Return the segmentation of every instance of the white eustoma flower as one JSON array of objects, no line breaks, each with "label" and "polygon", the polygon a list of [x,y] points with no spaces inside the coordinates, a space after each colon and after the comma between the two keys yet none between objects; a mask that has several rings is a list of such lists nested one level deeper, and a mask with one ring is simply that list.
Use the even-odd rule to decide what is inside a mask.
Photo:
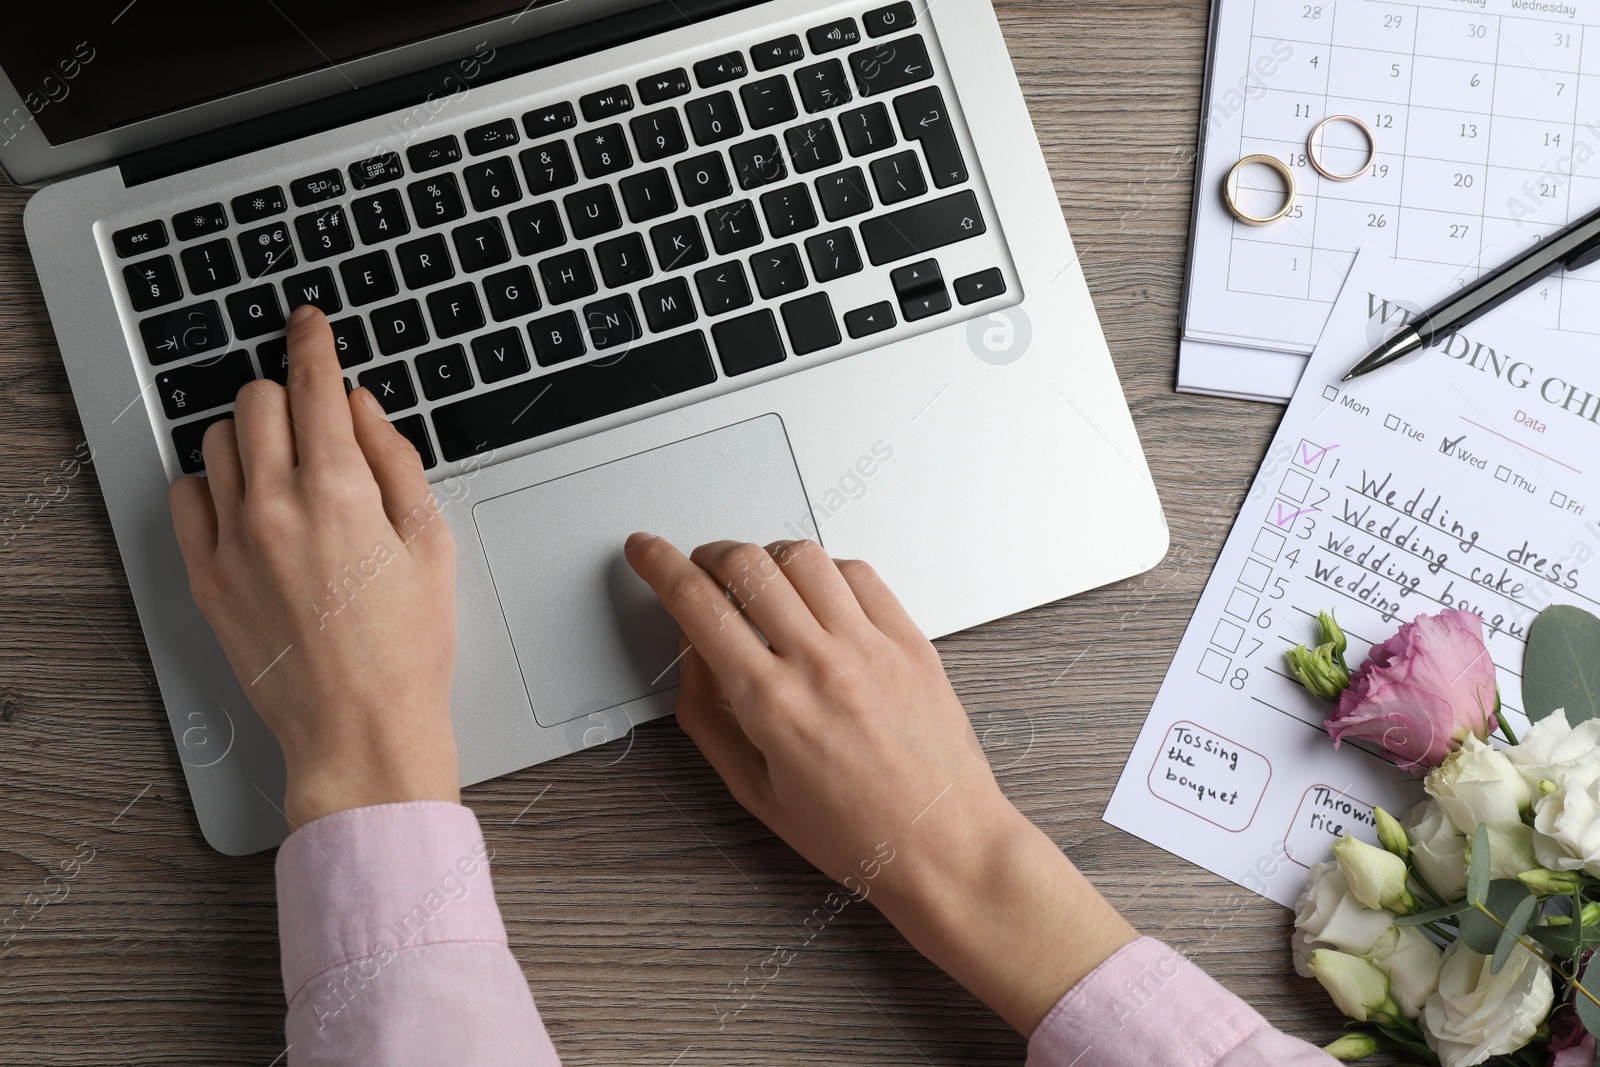
[{"label": "white eustoma flower", "polygon": [[1341,1012],[1353,1019],[1364,1022],[1374,1013],[1393,1015],[1398,1008],[1391,999],[1388,977],[1374,965],[1359,957],[1329,949],[1319,949],[1312,953],[1309,964],[1312,974],[1325,988]]},{"label": "white eustoma flower", "polygon": [[1558,785],[1565,780],[1577,780],[1585,785],[1600,779],[1600,718],[1586,720],[1575,727],[1570,726],[1564,710],[1559,709],[1532,725],[1517,745],[1503,751],[1505,755],[1519,771],[1536,797],[1539,793],[1539,783],[1544,780]]},{"label": "white eustoma flower", "polygon": [[1499,974],[1491,974],[1491,957],[1476,952],[1457,940],[1445,952],[1437,990],[1425,1004],[1422,1017],[1424,1035],[1444,1067],[1471,1067],[1493,1056],[1512,1052],[1526,1044],[1549,1014],[1554,1000],[1553,984],[1548,966],[1520,945],[1514,949]]},{"label": "white eustoma flower", "polygon": [[1586,784],[1574,776],[1561,781],[1555,792],[1540,798],[1536,805],[1532,846],[1541,865],[1554,870],[1582,870],[1593,877],[1600,877],[1600,779]]},{"label": "white eustoma flower", "polygon": [[1393,917],[1389,911],[1367,909],[1356,899],[1342,870],[1336,864],[1322,863],[1312,868],[1306,887],[1296,904],[1295,933],[1292,939],[1296,972],[1305,977],[1313,977],[1308,961],[1312,952],[1321,948],[1332,948],[1358,956],[1367,953],[1392,925]]},{"label": "white eustoma flower", "polygon": [[1350,835],[1344,835],[1332,846],[1336,860],[1356,898],[1369,909],[1385,908],[1402,913],[1409,910],[1410,898],[1406,888],[1408,871],[1404,860],[1393,854]]},{"label": "white eustoma flower", "polygon": [[1411,862],[1419,874],[1448,902],[1464,898],[1467,878],[1465,837],[1450,820],[1436,800],[1428,799],[1415,806],[1408,814],[1403,823],[1411,840]]},{"label": "white eustoma flower", "polygon": [[1417,1018],[1425,1003],[1437,989],[1444,951],[1418,928],[1410,926],[1393,926],[1372,948],[1365,957],[1388,976],[1393,999],[1407,1018]]},{"label": "white eustoma flower", "polygon": [[1519,821],[1521,812],[1530,806],[1532,797],[1529,785],[1508,758],[1492,746],[1471,735],[1443,763],[1428,774],[1424,782],[1425,790],[1438,801],[1453,824],[1470,838],[1480,823],[1511,823]]}]

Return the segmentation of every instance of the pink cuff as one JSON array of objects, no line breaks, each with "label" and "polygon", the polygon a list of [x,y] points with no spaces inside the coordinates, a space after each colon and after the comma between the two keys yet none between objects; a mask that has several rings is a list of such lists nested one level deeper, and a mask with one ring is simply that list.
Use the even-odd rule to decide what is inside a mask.
[{"label": "pink cuff", "polygon": [[285,994],[290,1001],[317,975],[351,961],[388,954],[401,947],[454,942],[488,942],[505,947],[508,939],[493,895],[488,854],[476,817],[470,809],[448,802],[420,801],[350,809],[315,820],[298,830],[281,846],[276,862],[279,926]]}]

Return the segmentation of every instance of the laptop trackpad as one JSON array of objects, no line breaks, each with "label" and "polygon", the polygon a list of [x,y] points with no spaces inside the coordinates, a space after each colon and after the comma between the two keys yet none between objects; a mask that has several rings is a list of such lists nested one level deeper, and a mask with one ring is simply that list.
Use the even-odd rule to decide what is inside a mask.
[{"label": "laptop trackpad", "polygon": [[784,538],[818,537],[781,418],[768,414],[481,502],[472,511],[537,721],[546,728],[677,685],[677,626],[623,558],[622,544],[629,533],[643,529],[667,538],[686,553],[699,544],[724,538],[764,544]]}]

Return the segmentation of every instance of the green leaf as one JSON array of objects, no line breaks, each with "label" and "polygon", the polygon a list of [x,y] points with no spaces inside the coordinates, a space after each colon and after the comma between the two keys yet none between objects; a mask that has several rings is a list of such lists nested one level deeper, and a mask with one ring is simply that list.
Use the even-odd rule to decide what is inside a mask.
[{"label": "green leaf", "polygon": [[[1580,990],[1575,990],[1575,1001],[1578,1015],[1588,1032],[1600,1039],[1600,1008]],[[1581,982],[1583,990],[1600,997],[1600,953],[1591,958],[1582,978]]]},{"label": "green leaf", "polygon": [[1415,926],[1455,917],[1471,906],[1465,899],[1429,911],[1398,917],[1394,921],[1395,926]]},{"label": "green leaf", "polygon": [[1516,905],[1498,939],[1491,962],[1491,974],[1497,974],[1501,971],[1513,950],[1519,944],[1519,939],[1527,930],[1537,908],[1537,900],[1532,894]]},{"label": "green leaf", "polygon": [[1572,915],[1568,924],[1560,926],[1534,926],[1530,932],[1547,950],[1552,956],[1565,959],[1577,956],[1581,949],[1584,931],[1582,912],[1583,903],[1581,889],[1574,891],[1571,898]]},{"label": "green leaf", "polygon": [[1502,924],[1509,925],[1514,914],[1526,899],[1536,899],[1527,887],[1512,879],[1496,879],[1489,885],[1484,906],[1500,921],[1498,923],[1477,909],[1464,912],[1458,924],[1460,938],[1472,949],[1485,955],[1493,955],[1498,948],[1502,932]]},{"label": "green leaf", "polygon": [[1567,605],[1552,605],[1539,614],[1530,628],[1525,651],[1523,682],[1524,711],[1534,722],[1564,707],[1570,725],[1600,716],[1600,619],[1586,611]]},{"label": "green leaf", "polygon": [[1487,824],[1480,824],[1475,834],[1469,866],[1466,898],[1469,903],[1476,905],[1484,902],[1490,878],[1490,849]]}]

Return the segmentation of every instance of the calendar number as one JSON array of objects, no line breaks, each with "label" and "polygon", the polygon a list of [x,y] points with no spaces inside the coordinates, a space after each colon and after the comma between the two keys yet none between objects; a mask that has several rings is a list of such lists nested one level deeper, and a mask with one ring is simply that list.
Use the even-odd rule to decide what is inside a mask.
[{"label": "calendar number", "polygon": [[1376,128],[1388,129],[1393,128],[1393,115],[1386,113],[1380,113],[1375,116],[1375,120],[1374,124]]},{"label": "calendar number", "polygon": [[1391,78],[1399,78],[1401,75],[1401,69],[1400,64],[1396,63],[1391,64]]},{"label": "calendar number", "polygon": [[1303,217],[1304,213],[1303,205],[1296,203],[1284,217],[1291,219],[1298,219]]},{"label": "calendar number", "polygon": [[1486,38],[1487,34],[1487,26],[1484,24],[1472,24],[1467,27],[1468,38],[1481,39]]},{"label": "calendar number", "polygon": [[1454,239],[1465,239],[1469,233],[1470,227],[1468,224],[1450,224],[1450,237]]},{"label": "calendar number", "polygon": [[1309,164],[1305,153],[1290,152],[1286,155],[1285,160],[1288,165],[1292,167],[1305,167]]},{"label": "calendar number", "polygon": [[1386,228],[1388,224],[1386,215],[1378,213],[1368,213],[1367,218],[1367,228]]},{"label": "calendar number", "polygon": [[1374,164],[1369,173],[1373,176],[1379,178],[1383,178],[1387,176],[1389,169],[1388,164]]},{"label": "calendar number", "polygon": [[1469,123],[1462,123],[1460,129],[1460,138],[1475,139],[1478,135],[1478,125]]},{"label": "calendar number", "polygon": [[1562,135],[1558,133],[1554,134],[1546,133],[1544,137],[1544,142],[1545,146],[1554,146],[1559,147],[1562,142]]},{"label": "calendar number", "polygon": [[1561,96],[1564,91],[1566,83],[1559,83],[1555,83],[1557,92],[1556,93],[1557,96]]},{"label": "calendar number", "polygon": [[1481,86],[1481,79],[1480,75],[1475,73],[1471,78],[1469,82],[1470,87],[1475,88]]},{"label": "calendar number", "polygon": [[1242,667],[1237,669],[1233,675],[1229,680],[1229,685],[1236,690],[1242,690],[1246,683],[1248,676],[1248,670]]},{"label": "calendar number", "polygon": [[1554,35],[1554,46],[1564,48],[1570,48],[1572,41],[1572,37],[1570,33],[1556,32]]},{"label": "calendar number", "polygon": [[1403,16],[1398,14],[1386,14],[1384,17],[1384,28],[1389,29],[1398,29],[1402,24]]},{"label": "calendar number", "polygon": [[1310,65],[1314,68],[1319,68],[1320,56],[1314,56],[1310,60]]},{"label": "calendar number", "polygon": [[1304,104],[1295,104],[1295,118],[1307,118],[1311,117],[1311,109],[1310,105]]},{"label": "calendar number", "polygon": [[1302,18],[1306,20],[1319,20],[1322,16],[1323,10],[1322,6],[1303,5],[1303,9]]},{"label": "calendar number", "polygon": [[1474,175],[1467,173],[1461,173],[1459,172],[1454,174],[1453,184],[1455,187],[1468,188],[1472,187],[1474,183]]},{"label": "calendar number", "polygon": [[1557,187],[1555,183],[1548,181],[1543,181],[1538,184],[1538,195],[1542,198],[1555,198],[1557,194]]}]

